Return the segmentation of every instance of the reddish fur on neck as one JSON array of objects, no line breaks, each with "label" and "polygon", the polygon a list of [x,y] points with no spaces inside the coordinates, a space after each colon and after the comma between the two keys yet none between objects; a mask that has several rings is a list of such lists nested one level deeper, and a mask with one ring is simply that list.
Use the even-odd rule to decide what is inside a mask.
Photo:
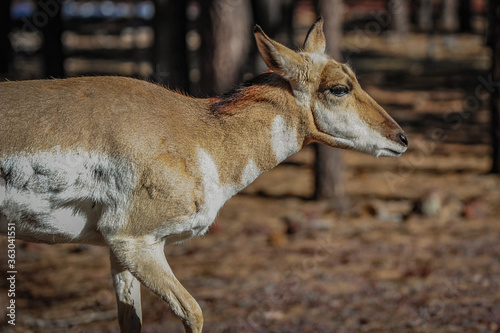
[{"label": "reddish fur on neck", "polygon": [[233,115],[237,113],[256,102],[271,103],[269,104],[276,105],[273,96],[269,94],[270,88],[275,88],[288,93],[292,94],[292,89],[288,81],[279,75],[271,71],[268,71],[241,85],[237,88],[216,98],[210,98],[210,108],[213,113],[217,115]]}]

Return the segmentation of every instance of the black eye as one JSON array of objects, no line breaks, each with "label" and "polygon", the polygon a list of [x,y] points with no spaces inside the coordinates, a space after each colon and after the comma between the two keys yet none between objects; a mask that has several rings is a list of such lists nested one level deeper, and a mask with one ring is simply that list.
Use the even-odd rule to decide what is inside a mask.
[{"label": "black eye", "polygon": [[331,93],[337,97],[341,97],[347,95],[349,92],[349,88],[346,86],[341,85],[337,85],[330,88]]}]

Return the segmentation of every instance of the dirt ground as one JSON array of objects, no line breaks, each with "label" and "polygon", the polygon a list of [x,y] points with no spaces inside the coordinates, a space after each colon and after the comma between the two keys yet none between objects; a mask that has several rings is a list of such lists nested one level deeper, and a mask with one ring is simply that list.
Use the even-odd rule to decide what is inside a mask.
[{"label": "dirt ground", "polygon": [[[204,333],[253,332],[500,332],[500,225],[499,221],[500,177],[489,175],[489,124],[484,82],[488,82],[488,55],[479,36],[458,36],[453,42],[456,48],[448,49],[449,41],[437,35],[434,62],[426,58],[426,35],[412,35],[408,40],[397,42],[385,37],[372,37],[362,53],[356,47],[358,35],[348,35],[344,41],[350,61],[366,90],[394,116],[408,133],[411,149],[399,159],[375,158],[353,152],[344,152],[346,188],[350,207],[345,213],[334,212],[324,203],[311,200],[314,180],[311,166],[315,152],[309,147],[271,172],[263,175],[243,193],[230,200],[222,210],[212,229],[206,236],[175,246],[165,247],[166,256],[178,278],[200,304],[205,316]],[[50,246],[17,241],[16,326],[6,325],[5,316],[8,284],[4,277],[0,282],[0,332],[117,332],[116,307],[109,270],[108,251],[98,247],[67,245]],[[184,332],[181,323],[157,296],[143,288],[144,332]],[[6,250],[0,252],[0,272],[7,272]],[[410,44],[420,52],[405,52],[403,46]],[[1,238],[0,248],[7,249],[7,240]]]}]

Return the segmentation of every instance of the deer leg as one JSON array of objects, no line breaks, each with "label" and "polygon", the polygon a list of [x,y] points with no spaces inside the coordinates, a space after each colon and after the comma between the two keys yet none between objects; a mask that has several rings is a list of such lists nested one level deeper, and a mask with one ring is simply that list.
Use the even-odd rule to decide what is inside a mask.
[{"label": "deer leg", "polygon": [[110,252],[111,272],[118,305],[118,319],[121,333],[137,333],[141,331],[142,319],[140,285],[139,281],[131,274],[129,270],[124,267],[111,250]]},{"label": "deer leg", "polygon": [[151,244],[144,240],[134,238],[122,237],[111,237],[108,242],[117,259],[142,283],[168,303],[174,312],[183,322],[186,332],[191,333],[201,333],[203,322],[202,312],[198,304],[195,300],[180,283],[173,273],[165,257],[163,250],[164,242]]}]

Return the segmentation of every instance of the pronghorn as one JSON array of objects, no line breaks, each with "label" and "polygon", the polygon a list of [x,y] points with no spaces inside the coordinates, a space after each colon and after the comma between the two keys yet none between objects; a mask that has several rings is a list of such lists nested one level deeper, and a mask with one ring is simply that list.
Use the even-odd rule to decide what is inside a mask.
[{"label": "pronghorn", "polygon": [[301,50],[294,51],[272,40],[257,25],[254,31],[259,50],[270,69],[233,92],[217,98],[198,99],[181,94],[152,83],[124,77],[89,77],[0,83],[0,232],[7,235],[8,225],[15,225],[16,238],[28,241],[51,243],[84,243],[109,246],[112,276],[118,304],[118,319],[122,332],[139,332],[142,324],[140,283],[159,295],[182,321],[187,332],[202,332],[203,317],[200,307],[175,277],[164,255],[164,244],[177,243],[205,234],[223,204],[264,172],[271,169],[312,141],[340,148],[353,149],[379,156],[398,156],[407,150],[408,142],[402,129],[360,86],[351,68],[328,57],[326,53],[322,18],[311,27]]}]

